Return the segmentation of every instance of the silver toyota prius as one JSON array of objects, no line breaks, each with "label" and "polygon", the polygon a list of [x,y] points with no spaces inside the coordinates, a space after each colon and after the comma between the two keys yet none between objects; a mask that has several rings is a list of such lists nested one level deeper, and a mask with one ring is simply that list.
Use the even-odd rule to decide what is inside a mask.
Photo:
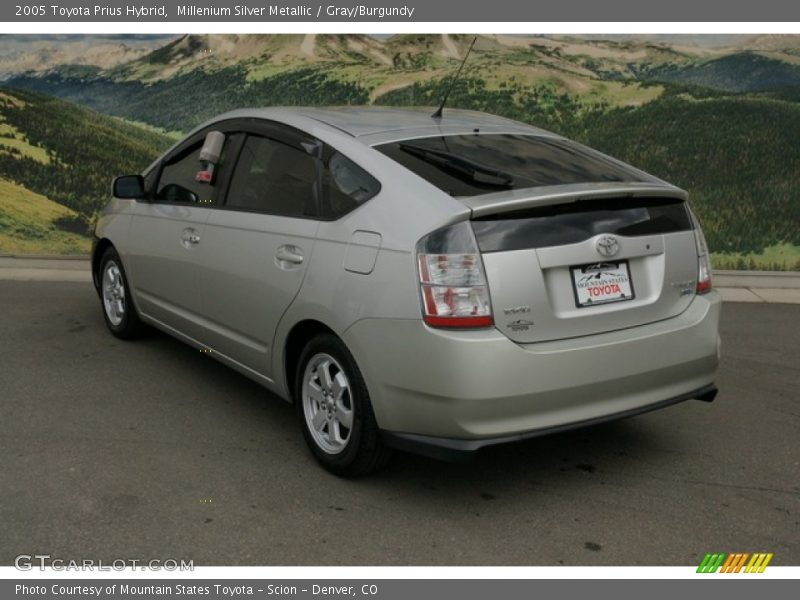
[{"label": "silver toyota prius", "polygon": [[690,399],[713,400],[719,355],[720,296],[712,289],[708,250],[684,191],[628,165],[566,139],[522,123],[478,112],[447,110],[440,117],[421,110],[382,108],[272,108],[240,110],[224,114],[197,128],[142,173],[115,179],[112,198],[98,219],[92,258],[93,275],[108,329],[119,338],[133,339],[146,324],[167,332],[250,377],[295,406],[309,448],[322,466],[339,475],[361,475],[383,466],[394,448],[445,458],[462,458],[482,447],[630,416]]}]

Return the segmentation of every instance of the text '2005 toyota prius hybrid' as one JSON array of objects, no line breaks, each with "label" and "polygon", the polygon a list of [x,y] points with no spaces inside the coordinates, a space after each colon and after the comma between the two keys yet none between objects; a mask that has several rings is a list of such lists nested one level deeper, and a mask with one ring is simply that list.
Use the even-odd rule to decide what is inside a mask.
[{"label": "text '2005 toyota prius hybrid'", "polygon": [[391,447],[454,458],[486,446],[636,414],[691,398],[712,400],[718,359],[720,298],[711,288],[708,251],[685,192],[639,170],[556,135],[517,122],[481,113],[450,110],[441,118],[422,111],[384,108],[295,109],[243,109],[217,117],[188,135],[140,175],[117,178],[113,198],[98,219],[92,269],[108,328],[119,337],[132,338],[143,324],[150,324],[199,348],[295,404],[308,445],[319,462],[334,473],[353,476],[384,465]]}]

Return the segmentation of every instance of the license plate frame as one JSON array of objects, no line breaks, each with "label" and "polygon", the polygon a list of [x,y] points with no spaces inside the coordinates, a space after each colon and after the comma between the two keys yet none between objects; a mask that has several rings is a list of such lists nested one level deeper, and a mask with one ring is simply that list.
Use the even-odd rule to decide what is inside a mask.
[{"label": "license plate frame", "polygon": [[[583,308],[629,301],[635,299],[635,291],[628,260],[619,260],[570,266],[570,277],[576,308]],[[595,285],[588,285],[588,278],[595,276]],[[600,288],[599,293],[589,292],[590,288]]]}]

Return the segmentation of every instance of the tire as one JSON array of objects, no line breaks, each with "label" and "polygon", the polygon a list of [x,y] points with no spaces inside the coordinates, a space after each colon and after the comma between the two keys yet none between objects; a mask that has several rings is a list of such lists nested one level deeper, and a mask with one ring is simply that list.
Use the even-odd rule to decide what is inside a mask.
[{"label": "tire", "polygon": [[114,248],[110,247],[104,253],[101,260],[99,273],[101,305],[105,322],[110,332],[118,338],[129,340],[140,336],[144,329],[131,298],[130,287],[120,257]]},{"label": "tire", "polygon": [[339,476],[353,477],[374,472],[385,466],[391,454],[390,450],[382,444],[366,385],[355,361],[345,345],[340,339],[330,334],[323,334],[312,338],[302,351],[295,376],[295,403],[305,439],[316,460],[327,470]]}]

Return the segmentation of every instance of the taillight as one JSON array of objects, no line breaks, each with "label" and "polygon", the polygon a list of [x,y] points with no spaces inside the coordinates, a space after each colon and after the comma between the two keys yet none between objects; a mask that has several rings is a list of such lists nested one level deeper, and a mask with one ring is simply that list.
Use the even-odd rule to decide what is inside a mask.
[{"label": "taillight", "polygon": [[467,221],[435,231],[425,237],[417,243],[417,263],[421,294],[423,319],[429,326],[447,328],[484,328],[493,326],[493,320],[488,288],[481,258],[473,232]]},{"label": "taillight", "polygon": [[694,234],[698,258],[698,270],[696,288],[696,294],[703,294],[711,291],[712,287],[711,267],[710,258],[706,241],[697,219],[691,211],[690,212],[694,226]]}]

